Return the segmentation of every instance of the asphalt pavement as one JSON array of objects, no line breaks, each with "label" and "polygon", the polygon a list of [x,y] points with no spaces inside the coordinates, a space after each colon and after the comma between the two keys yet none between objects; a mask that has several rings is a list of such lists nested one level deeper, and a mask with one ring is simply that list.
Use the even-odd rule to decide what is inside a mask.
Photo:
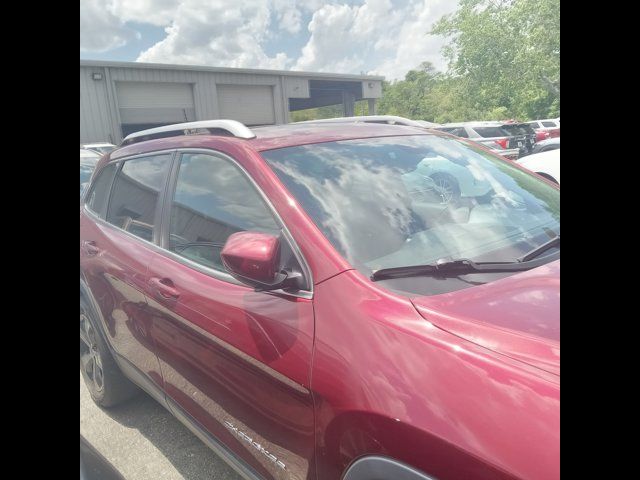
[{"label": "asphalt pavement", "polygon": [[163,407],[150,397],[143,393],[122,405],[108,409],[102,409],[94,404],[80,375],[80,433],[128,480],[201,480],[205,479],[226,480],[242,480],[239,476]]}]

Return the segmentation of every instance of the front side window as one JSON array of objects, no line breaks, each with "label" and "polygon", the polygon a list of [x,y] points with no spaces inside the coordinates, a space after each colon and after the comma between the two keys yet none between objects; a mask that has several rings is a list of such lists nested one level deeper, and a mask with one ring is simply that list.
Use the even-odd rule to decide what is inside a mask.
[{"label": "front side window", "polygon": [[149,157],[139,158],[126,161],[116,176],[114,182],[106,220],[111,223],[149,242],[153,241],[153,237],[159,193],[164,188],[171,163],[171,155],[167,154]]},{"label": "front side window", "polygon": [[544,121],[542,122],[541,122],[543,126],[549,128],[549,127],[553,128],[558,126],[554,123],[556,122],[548,121]]},{"label": "front side window", "polygon": [[220,253],[228,237],[234,232],[251,230],[279,235],[280,228],[265,203],[242,172],[228,160],[207,154],[182,154],[170,215],[169,250],[201,265],[218,270],[224,270],[220,257]]},{"label": "front side window", "polygon": [[[417,136],[374,138],[322,143],[264,151],[262,155],[327,238],[348,261],[367,276],[378,269],[435,263],[439,260],[512,261],[559,234],[559,191],[529,174],[518,169],[477,147],[465,144],[454,138],[421,135]],[[429,279],[434,284],[447,285],[439,279]],[[418,283],[410,278],[406,283]]]}]

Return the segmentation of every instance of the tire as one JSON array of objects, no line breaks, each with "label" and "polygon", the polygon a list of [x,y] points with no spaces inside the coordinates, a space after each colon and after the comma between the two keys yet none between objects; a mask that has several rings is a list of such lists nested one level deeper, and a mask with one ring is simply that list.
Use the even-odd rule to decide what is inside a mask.
[{"label": "tire", "polygon": [[111,407],[121,403],[135,396],[139,391],[137,387],[124,376],[115,362],[101,332],[98,327],[98,323],[93,314],[86,300],[81,295],[80,302],[80,367],[84,382],[94,402],[101,407]]},{"label": "tire", "polygon": [[441,203],[444,204],[456,203],[461,198],[461,192],[458,184],[455,178],[445,173],[436,173],[430,176],[438,188],[437,193],[441,198]]}]

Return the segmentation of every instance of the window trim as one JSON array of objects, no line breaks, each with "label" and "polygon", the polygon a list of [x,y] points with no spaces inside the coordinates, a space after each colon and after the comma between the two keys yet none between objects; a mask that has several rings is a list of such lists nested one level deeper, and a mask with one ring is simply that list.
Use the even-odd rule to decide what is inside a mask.
[{"label": "window trim", "polygon": [[[219,280],[239,286],[250,287],[234,278],[231,274],[204,266],[170,251],[166,247],[166,240],[163,240],[165,233],[168,235],[170,219],[170,209],[177,180],[178,166],[183,153],[201,153],[219,157],[235,166],[258,194],[272,214],[281,228],[282,235],[289,245],[301,268],[308,287],[296,292],[289,292],[282,290],[265,291],[262,293],[312,299],[314,288],[312,272],[303,254],[282,218],[265,193],[241,164],[231,156],[217,150],[206,148],[184,148],[149,152],[111,160],[106,165],[102,167],[101,171],[108,165],[113,164],[117,165],[115,174],[110,185],[104,219],[97,213],[91,210],[83,200],[82,206],[86,214],[95,221],[106,227],[114,229],[135,240],[140,241],[155,252],[180,263],[194,270]],[[125,162],[133,159],[155,156],[172,153],[171,164],[165,184],[165,188],[159,193],[156,215],[161,214],[160,220],[154,227],[154,241],[150,242],[106,221],[106,216],[112,197],[116,177]]]}]

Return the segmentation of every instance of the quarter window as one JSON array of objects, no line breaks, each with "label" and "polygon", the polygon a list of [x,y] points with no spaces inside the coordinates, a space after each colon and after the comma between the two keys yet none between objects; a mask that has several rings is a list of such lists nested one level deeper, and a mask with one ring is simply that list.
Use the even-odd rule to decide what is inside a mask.
[{"label": "quarter window", "polygon": [[153,234],[159,193],[164,187],[171,162],[171,155],[160,155],[156,156],[134,159],[125,162],[122,168],[116,175],[106,220],[111,223],[147,241],[153,241]]},{"label": "quarter window", "polygon": [[104,219],[108,195],[117,166],[116,164],[109,164],[102,169],[99,173],[91,188],[91,190],[87,197],[86,202],[87,207]]},{"label": "quarter window", "polygon": [[264,232],[277,235],[280,229],[270,210],[242,172],[234,165],[225,159],[210,155],[199,154],[182,154],[170,216],[169,250],[199,264],[213,269],[224,270],[220,257],[220,253],[228,237],[233,233],[247,230]]}]

